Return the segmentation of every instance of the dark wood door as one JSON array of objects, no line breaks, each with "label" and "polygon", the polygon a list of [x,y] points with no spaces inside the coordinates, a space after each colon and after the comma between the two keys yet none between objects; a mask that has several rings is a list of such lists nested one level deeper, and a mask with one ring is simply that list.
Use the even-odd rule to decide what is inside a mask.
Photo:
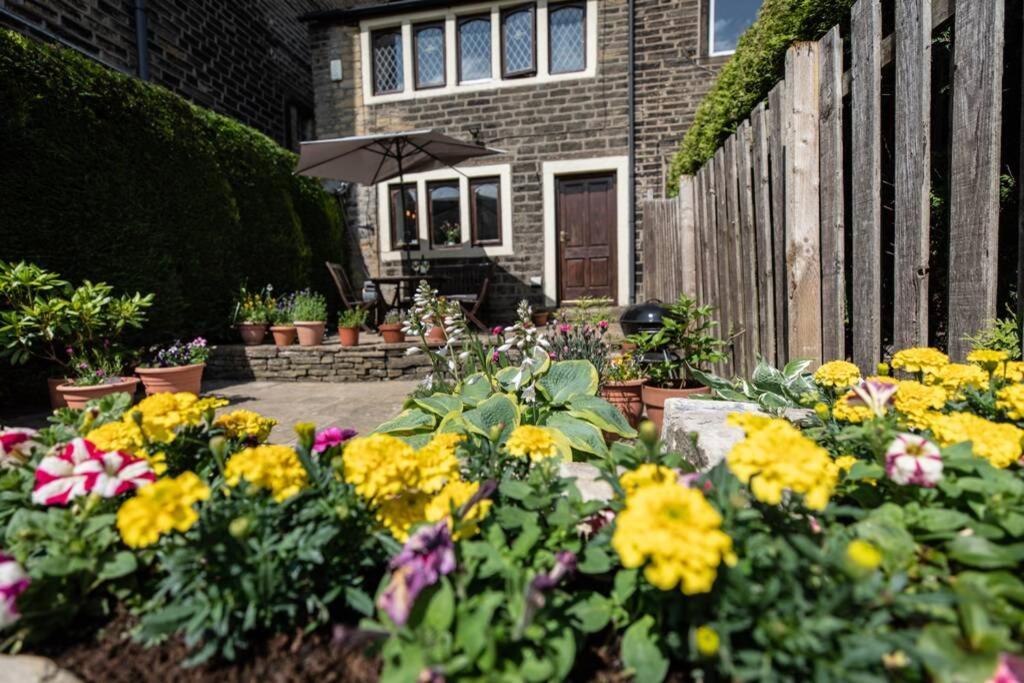
[{"label": "dark wood door", "polygon": [[575,300],[585,296],[616,298],[616,228],[617,224],[616,179],[613,174],[559,177],[557,181],[556,225],[558,244],[559,290],[560,301]]}]

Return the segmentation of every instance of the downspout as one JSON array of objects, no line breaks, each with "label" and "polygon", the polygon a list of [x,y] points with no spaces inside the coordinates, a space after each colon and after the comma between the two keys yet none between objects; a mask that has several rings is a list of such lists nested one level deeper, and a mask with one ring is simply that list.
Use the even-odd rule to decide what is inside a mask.
[{"label": "downspout", "polygon": [[636,156],[635,147],[635,36],[635,0],[627,0],[628,30],[627,103],[628,152],[628,188],[629,254],[631,261],[629,269],[629,303],[636,303],[636,202],[635,169]]},{"label": "downspout", "polygon": [[137,75],[142,80],[149,80],[148,39],[148,23],[145,0],[135,0],[134,4],[135,22],[135,31],[137,54]]}]

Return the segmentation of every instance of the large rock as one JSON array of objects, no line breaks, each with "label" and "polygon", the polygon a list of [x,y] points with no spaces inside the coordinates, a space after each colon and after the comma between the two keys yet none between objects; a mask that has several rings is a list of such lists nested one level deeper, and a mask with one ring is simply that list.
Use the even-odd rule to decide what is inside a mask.
[{"label": "large rock", "polygon": [[43,657],[28,655],[20,655],[16,656],[0,655],[0,683],[82,683],[78,677],[61,668],[53,661]]},{"label": "large rock", "polygon": [[559,473],[562,477],[574,479],[584,501],[596,500],[607,501],[611,500],[614,494],[612,487],[605,481],[598,479],[600,473],[597,467],[588,463],[564,462],[559,465]]},{"label": "large rock", "polygon": [[[662,436],[668,450],[680,453],[700,471],[709,470],[723,460],[735,444],[744,438],[743,429],[727,424],[728,414],[736,412],[764,414],[756,403],[678,398],[666,400]],[[807,416],[811,411],[800,409],[787,410],[785,416],[793,422]]]}]

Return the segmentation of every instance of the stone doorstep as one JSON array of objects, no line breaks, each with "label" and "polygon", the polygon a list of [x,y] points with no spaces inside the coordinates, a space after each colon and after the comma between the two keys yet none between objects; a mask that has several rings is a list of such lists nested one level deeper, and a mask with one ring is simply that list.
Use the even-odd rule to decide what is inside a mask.
[{"label": "stone doorstep", "polygon": [[[727,424],[728,415],[733,412],[752,413],[767,416],[756,403],[678,398],[666,400],[662,438],[668,450],[679,452],[700,471],[710,470],[725,458],[734,445],[745,437],[743,429]],[[788,409],[783,415],[791,421],[796,422],[810,415],[812,411],[805,409]]]}]

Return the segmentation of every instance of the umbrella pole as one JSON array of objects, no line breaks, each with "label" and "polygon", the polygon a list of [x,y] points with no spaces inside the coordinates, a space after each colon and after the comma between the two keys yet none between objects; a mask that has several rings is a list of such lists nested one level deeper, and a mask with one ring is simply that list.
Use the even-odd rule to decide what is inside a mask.
[{"label": "umbrella pole", "polygon": [[[395,140],[395,156],[397,163],[399,175],[399,189],[398,212],[401,223],[402,247],[404,265],[402,271],[411,270],[411,256],[406,231],[405,201],[404,178],[402,163],[403,152],[400,140]],[[401,293],[399,290],[399,299],[401,299]],[[417,238],[418,236],[418,224],[417,227]]]}]

